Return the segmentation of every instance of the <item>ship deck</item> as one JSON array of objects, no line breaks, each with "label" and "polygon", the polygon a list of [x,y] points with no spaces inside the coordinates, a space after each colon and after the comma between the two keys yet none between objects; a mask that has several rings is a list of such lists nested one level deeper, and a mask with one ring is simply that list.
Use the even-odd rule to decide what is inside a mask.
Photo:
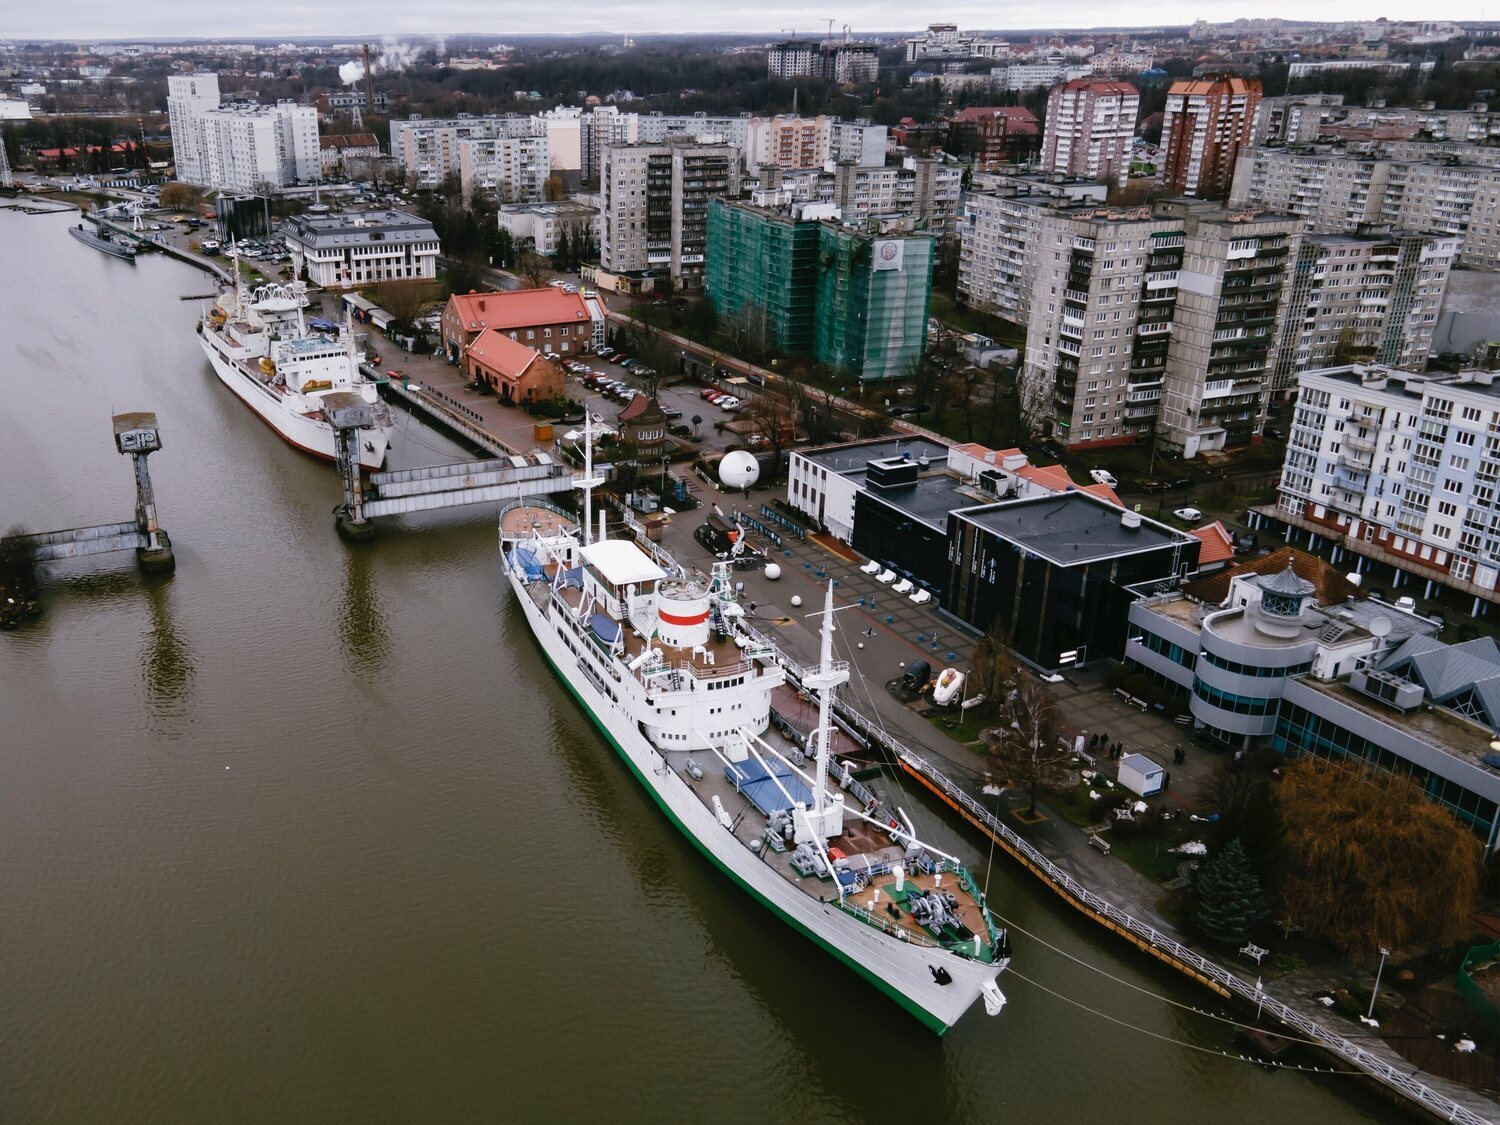
[{"label": "ship deck", "polygon": [[[748,850],[757,845],[761,860],[798,888],[821,901],[836,901],[838,893],[831,876],[802,875],[792,865],[793,844],[786,844],[784,852],[758,843],[767,833],[767,819],[725,774],[725,765],[713,752],[663,751],[667,763],[711,811],[715,795],[734,824],[733,835]],[[988,932],[980,907],[953,872],[920,874],[905,873],[902,891],[896,891],[897,876],[889,870],[861,879],[858,890],[844,896],[847,905],[868,913],[871,922],[890,932],[899,930],[905,940],[935,944],[951,944],[951,931],[944,942],[915,920],[907,903],[913,886],[923,892],[953,892],[958,904],[954,912],[971,933],[981,935],[986,956],[990,951]],[[875,826],[850,814],[846,813],[843,832],[825,843],[828,848],[840,850],[858,872],[868,866],[886,867],[903,862],[904,848]],[[789,756],[792,748],[771,731],[765,740]],[[686,768],[691,758],[703,771],[702,779],[692,778]],[[803,771],[810,774],[814,766],[809,761]]]}]

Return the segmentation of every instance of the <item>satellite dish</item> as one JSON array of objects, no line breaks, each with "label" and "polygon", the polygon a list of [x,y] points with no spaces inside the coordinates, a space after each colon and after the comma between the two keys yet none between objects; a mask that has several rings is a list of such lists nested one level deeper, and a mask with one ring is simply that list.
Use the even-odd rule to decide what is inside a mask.
[{"label": "satellite dish", "polygon": [[726,487],[736,490],[747,488],[755,483],[759,476],[759,465],[754,456],[746,450],[736,450],[725,455],[721,460],[718,471],[720,480]]},{"label": "satellite dish", "polygon": [[1390,634],[1392,627],[1392,622],[1388,617],[1381,615],[1373,618],[1368,625],[1368,631],[1377,638],[1383,638]]}]

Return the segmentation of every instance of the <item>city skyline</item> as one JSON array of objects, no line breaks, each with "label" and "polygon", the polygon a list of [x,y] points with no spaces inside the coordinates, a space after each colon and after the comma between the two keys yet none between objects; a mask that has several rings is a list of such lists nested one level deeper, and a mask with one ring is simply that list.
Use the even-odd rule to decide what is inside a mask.
[{"label": "city skyline", "polygon": [[[481,16],[472,5],[436,0],[416,7],[384,0],[326,5],[312,11],[286,0],[269,0],[253,9],[214,13],[215,38],[307,37],[383,35],[401,36],[666,34],[787,36],[791,31],[810,38],[827,33],[828,17],[817,19],[805,7],[789,5],[749,9],[721,4],[686,4],[676,0],[647,0],[598,6],[560,18],[560,13],[517,5],[486,8]],[[955,23],[966,29],[1025,31],[1189,25],[1200,17],[1223,23],[1239,18],[1279,18],[1309,22],[1356,20],[1477,20],[1491,14],[1479,0],[1461,0],[1437,14],[1406,4],[1372,11],[1355,0],[1332,0],[1312,12],[1303,4],[1279,0],[1212,11],[1178,0],[1158,0],[1131,6],[1127,23],[1116,6],[1087,0],[1063,6],[1034,2],[1008,6],[1001,22],[994,7],[964,3],[931,10],[922,19]],[[203,7],[178,0],[166,0],[147,9],[125,8],[99,0],[81,0],[62,11],[33,7],[12,14],[6,38],[63,41],[142,38],[197,38],[205,29]],[[844,9],[833,18],[836,34],[846,22],[854,35],[916,33],[926,25],[913,21],[910,6],[886,0],[874,0]]]}]

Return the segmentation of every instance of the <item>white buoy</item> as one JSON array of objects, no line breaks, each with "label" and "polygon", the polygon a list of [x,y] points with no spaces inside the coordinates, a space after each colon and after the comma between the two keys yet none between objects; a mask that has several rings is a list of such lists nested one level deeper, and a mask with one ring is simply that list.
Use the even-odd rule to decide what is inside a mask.
[{"label": "white buoy", "polygon": [[790,601],[793,608],[802,606],[802,599],[800,595],[793,595]]},{"label": "white buoy", "polygon": [[863,642],[858,642],[857,647],[862,650],[865,646]]},{"label": "white buoy", "polygon": [[764,568],[764,575],[766,579],[774,581],[780,578],[782,572],[779,564],[771,563]]}]

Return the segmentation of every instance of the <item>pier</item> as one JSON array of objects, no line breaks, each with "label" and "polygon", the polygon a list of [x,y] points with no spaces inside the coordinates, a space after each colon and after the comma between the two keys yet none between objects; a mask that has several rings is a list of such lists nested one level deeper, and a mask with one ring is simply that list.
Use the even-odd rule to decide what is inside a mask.
[{"label": "pier", "polygon": [[339,393],[324,396],[323,412],[336,434],[336,460],[343,483],[343,502],[334,512],[339,532],[352,539],[367,539],[375,533],[372,518],[571,491],[573,487],[571,469],[543,450],[526,455],[514,454],[494,459],[371,474],[367,489],[359,462],[357,431],[375,424],[371,407],[355,394]]},{"label": "pier", "polygon": [[146,572],[171,572],[176,566],[168,534],[159,525],[147,460],[150,454],[161,449],[158,423],[154,413],[134,412],[115,415],[112,420],[116,447],[120,453],[132,457],[137,495],[135,518],[129,521],[7,537],[0,544],[6,552],[16,552],[37,563],[77,558],[122,550],[135,550],[139,567]]}]

